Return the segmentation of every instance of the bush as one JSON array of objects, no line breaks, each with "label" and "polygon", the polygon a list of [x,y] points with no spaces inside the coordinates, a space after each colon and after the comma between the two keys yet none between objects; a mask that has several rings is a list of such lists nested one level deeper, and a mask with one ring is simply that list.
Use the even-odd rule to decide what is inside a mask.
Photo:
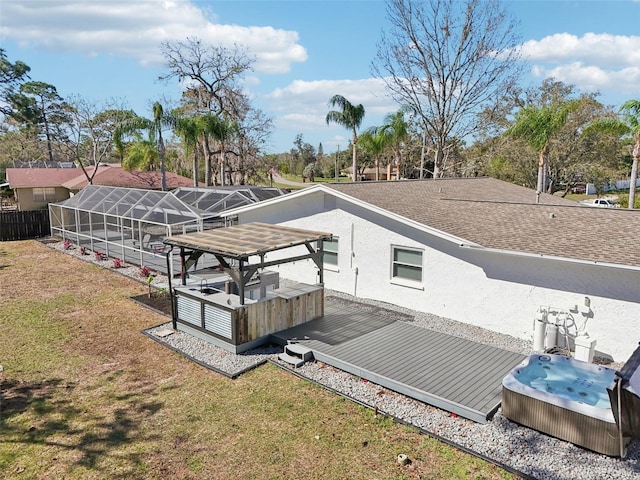
[{"label": "bush", "polygon": [[140,277],[147,279],[150,275],[150,273],[151,273],[149,268],[145,266],[142,266],[140,269],[139,273]]},{"label": "bush", "polygon": [[[617,203],[619,204],[621,208],[628,208],[629,202],[629,197],[628,193],[623,193],[618,195]],[[636,192],[635,203],[634,208],[639,209],[640,209],[640,192]]]}]

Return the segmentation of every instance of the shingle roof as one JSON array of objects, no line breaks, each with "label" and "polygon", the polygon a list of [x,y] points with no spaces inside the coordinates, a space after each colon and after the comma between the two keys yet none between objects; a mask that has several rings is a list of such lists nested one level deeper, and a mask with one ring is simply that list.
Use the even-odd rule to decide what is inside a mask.
[{"label": "shingle roof", "polygon": [[640,232],[640,212],[623,209],[591,208],[556,196],[541,194],[539,205],[535,203],[535,191],[491,178],[473,178],[391,182],[367,182],[326,185],[332,189],[379,208],[472,243],[488,248],[575,259],[640,267],[640,248],[637,243]]},{"label": "shingle roof", "polygon": [[38,187],[52,187],[59,186],[83,173],[80,169],[72,168],[6,168],[7,179],[11,188]]},{"label": "shingle roof", "polygon": [[[79,190],[89,184],[86,177],[80,168],[7,168],[7,178],[11,188],[63,186],[71,190]],[[148,189],[161,190],[161,175],[159,171],[143,172],[135,170],[125,171],[119,166],[99,166],[98,171],[93,179],[93,185]],[[193,180],[176,174],[172,172],[166,172],[166,180],[168,189],[191,186],[193,185]],[[94,167],[90,166],[88,171],[91,175]]]},{"label": "shingle roof", "polygon": [[[100,166],[92,182],[93,185],[98,185],[119,187],[151,189],[161,190],[161,173],[158,171],[146,171],[144,172],[136,170],[127,171],[118,166]],[[183,186],[193,186],[193,180],[176,174],[172,172],[166,172],[166,181],[168,190]],[[78,190],[89,184],[84,174],[79,170],[80,175],[64,183],[63,186],[69,189]]]}]

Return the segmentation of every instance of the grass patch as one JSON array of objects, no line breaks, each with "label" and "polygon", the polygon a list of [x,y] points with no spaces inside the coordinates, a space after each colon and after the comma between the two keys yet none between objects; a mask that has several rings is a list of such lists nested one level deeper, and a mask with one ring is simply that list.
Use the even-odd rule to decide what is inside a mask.
[{"label": "grass patch", "polygon": [[[146,286],[106,270],[100,270],[35,242],[13,242],[2,244],[0,279],[3,289],[0,312],[0,363],[5,367],[0,376],[0,478],[46,478],[50,479],[237,478],[307,479],[472,478],[496,479],[513,478],[502,470],[387,419],[269,364],[232,380],[200,367],[139,333],[144,329],[165,322],[167,318],[128,299],[146,293]],[[400,467],[395,460],[399,453],[406,453],[413,463]]]}]

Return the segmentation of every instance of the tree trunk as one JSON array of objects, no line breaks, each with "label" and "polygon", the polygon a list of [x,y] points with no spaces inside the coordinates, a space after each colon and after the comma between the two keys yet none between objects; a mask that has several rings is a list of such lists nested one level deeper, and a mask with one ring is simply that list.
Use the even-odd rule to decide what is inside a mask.
[{"label": "tree trunk", "polygon": [[353,182],[358,181],[357,162],[357,135],[355,130],[354,128],[353,135],[353,145],[352,162],[353,176]]},{"label": "tree trunk", "polygon": [[426,156],[426,131],[427,133],[426,126],[423,131],[422,145],[421,152],[420,174],[420,179],[422,179],[426,176],[424,175]]},{"label": "tree trunk", "polygon": [[548,147],[547,145],[540,151],[539,155],[538,172],[536,192],[536,203],[539,203],[539,198],[540,194],[544,191],[544,182],[545,170],[547,162],[546,160],[548,153]]},{"label": "tree trunk", "polygon": [[197,148],[198,147],[194,148],[193,171],[193,175],[194,187],[198,188],[198,161],[197,152]]},{"label": "tree trunk", "polygon": [[444,154],[444,152],[441,146],[438,146],[435,153],[433,173],[433,178],[435,179],[440,178],[441,174],[441,166],[443,162]]},{"label": "tree trunk", "polygon": [[205,158],[205,186],[213,186],[212,179],[212,170],[211,153],[209,148],[208,139],[206,134],[203,139],[203,150]]},{"label": "tree trunk", "polygon": [[226,179],[225,178],[225,158],[224,145],[221,144],[220,161],[220,170],[221,186],[225,186]]},{"label": "tree trunk", "polygon": [[638,164],[640,157],[640,139],[636,141],[632,154],[633,158],[630,178],[629,195],[629,200],[628,209],[635,209],[635,200],[636,186],[638,171]]},{"label": "tree trunk", "polygon": [[160,159],[161,185],[162,191],[167,191],[166,175],[165,162],[165,148],[162,136],[163,135],[159,132],[158,148],[159,152]]}]

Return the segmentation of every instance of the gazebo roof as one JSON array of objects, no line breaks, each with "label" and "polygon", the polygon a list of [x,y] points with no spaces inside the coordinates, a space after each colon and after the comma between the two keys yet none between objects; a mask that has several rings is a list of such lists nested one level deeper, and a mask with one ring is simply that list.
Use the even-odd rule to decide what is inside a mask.
[{"label": "gazebo roof", "polygon": [[223,257],[235,259],[246,259],[252,256],[265,254],[269,252],[306,244],[317,241],[331,239],[332,233],[307,230],[291,227],[254,222],[246,224],[180,235],[176,235],[166,238],[164,242],[166,244],[212,254]]}]

